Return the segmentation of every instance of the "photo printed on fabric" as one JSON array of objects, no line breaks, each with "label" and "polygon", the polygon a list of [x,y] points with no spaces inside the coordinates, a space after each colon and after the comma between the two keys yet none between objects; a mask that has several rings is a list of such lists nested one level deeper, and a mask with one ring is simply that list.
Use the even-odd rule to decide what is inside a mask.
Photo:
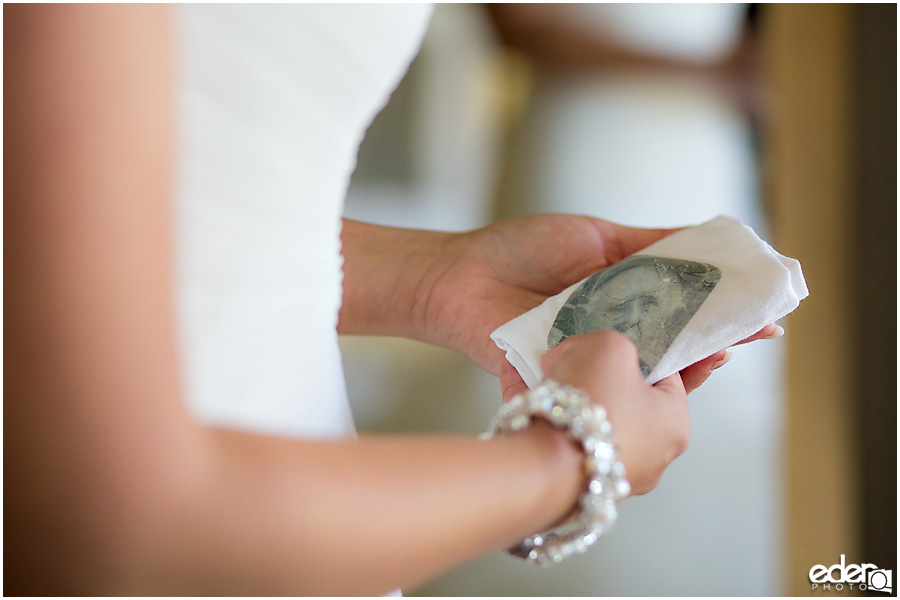
[{"label": "photo printed on fabric", "polygon": [[721,272],[716,266],[705,263],[645,255],[634,255],[588,277],[569,297],[557,315],[548,335],[548,349],[555,347],[569,336],[601,330],[613,330],[621,332],[635,342],[638,351],[641,371],[647,377],[691,318],[697,311],[721,279]]}]

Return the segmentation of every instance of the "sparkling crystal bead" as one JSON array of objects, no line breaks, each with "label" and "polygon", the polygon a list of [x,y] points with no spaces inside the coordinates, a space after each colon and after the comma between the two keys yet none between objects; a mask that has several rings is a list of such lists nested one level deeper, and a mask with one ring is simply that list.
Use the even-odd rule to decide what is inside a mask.
[{"label": "sparkling crystal bead", "polygon": [[554,425],[560,426],[565,425],[566,421],[566,413],[564,408],[558,405],[556,405],[549,411],[548,418]]},{"label": "sparkling crystal bead", "polygon": [[595,458],[602,459],[609,461],[616,457],[615,447],[611,443],[605,442],[598,442],[592,450]]}]

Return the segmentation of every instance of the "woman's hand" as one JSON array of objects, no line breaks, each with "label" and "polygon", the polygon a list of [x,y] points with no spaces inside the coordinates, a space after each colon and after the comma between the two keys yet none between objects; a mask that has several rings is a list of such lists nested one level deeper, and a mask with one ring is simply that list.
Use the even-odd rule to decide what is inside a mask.
[{"label": "woman's hand", "polygon": [[[690,431],[687,395],[680,374],[674,374],[651,386],[643,380],[638,364],[636,348],[631,340],[616,331],[600,331],[571,337],[544,355],[542,366],[547,377],[585,390],[592,401],[603,406],[613,427],[613,441],[618,447],[634,494],[646,494],[657,485],[666,467],[686,449]],[[511,365],[504,363],[501,373],[504,401],[525,390],[525,384]]]},{"label": "woman's hand", "polygon": [[[490,334],[498,327],[595,272],[623,259],[680,229],[644,229],[627,227],[592,217],[569,215],[535,215],[504,220],[482,229],[450,238],[444,249],[446,267],[435,272],[430,284],[420,288],[425,296],[417,302],[422,309],[420,321],[424,339],[458,350],[488,371],[497,374],[505,361],[503,353],[490,338]],[[684,385],[688,392],[698,387],[728,358],[723,350],[681,371]],[[772,323],[741,343],[776,335],[777,327]]]},{"label": "woman's hand", "polygon": [[[524,313],[573,284],[671,234],[679,229],[642,229],[623,226],[592,217],[569,215],[532,215],[504,220],[472,232],[453,234],[382,227],[344,220],[343,242],[345,260],[344,298],[339,327],[341,332],[405,336],[457,350],[496,376],[506,358],[489,337],[497,327]],[[681,371],[687,392],[697,388],[725,358],[724,350]],[[777,329],[773,323],[745,341],[773,335]]]},{"label": "woman's hand", "polygon": [[677,231],[673,229],[636,229],[585,216],[565,215],[533,215],[504,220],[484,228],[449,238],[443,250],[442,269],[436,270],[421,289],[417,305],[421,310],[419,318],[424,339],[459,350],[485,369],[497,375],[504,355],[490,338],[490,333],[504,323],[527,311],[582,279]]}]

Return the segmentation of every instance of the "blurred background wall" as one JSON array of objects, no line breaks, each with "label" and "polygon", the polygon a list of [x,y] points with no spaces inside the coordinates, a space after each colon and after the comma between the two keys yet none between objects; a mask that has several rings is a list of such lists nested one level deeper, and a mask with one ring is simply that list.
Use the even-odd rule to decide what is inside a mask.
[{"label": "blurred background wall", "polygon": [[[616,529],[592,552],[549,570],[533,570],[499,554],[478,559],[406,595],[802,595],[811,593],[807,573],[814,564],[869,562],[890,570],[896,567],[896,5],[518,5],[488,6],[439,4],[418,60],[366,136],[348,198],[346,216],[383,224],[449,230],[472,229],[502,217],[533,212],[576,212],[640,226],[673,226],[697,223],[724,212],[748,223],[784,253],[800,259],[812,294],[785,323],[786,337],[738,348],[732,361],[691,397],[692,445],[670,468],[654,493],[624,501]],[[342,341],[349,392],[361,432],[480,432],[500,402],[498,381],[453,352],[403,339],[346,337]]]}]

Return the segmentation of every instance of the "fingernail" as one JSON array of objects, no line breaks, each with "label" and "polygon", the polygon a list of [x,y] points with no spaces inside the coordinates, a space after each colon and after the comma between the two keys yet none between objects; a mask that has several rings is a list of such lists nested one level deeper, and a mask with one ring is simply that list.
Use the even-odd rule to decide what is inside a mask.
[{"label": "fingernail", "polygon": [[726,351],[725,355],[723,358],[712,365],[711,370],[715,370],[720,368],[730,361],[733,355],[731,351]]},{"label": "fingernail", "polygon": [[777,324],[774,332],[762,339],[776,339],[781,337],[784,335],[785,331],[783,327]]}]

